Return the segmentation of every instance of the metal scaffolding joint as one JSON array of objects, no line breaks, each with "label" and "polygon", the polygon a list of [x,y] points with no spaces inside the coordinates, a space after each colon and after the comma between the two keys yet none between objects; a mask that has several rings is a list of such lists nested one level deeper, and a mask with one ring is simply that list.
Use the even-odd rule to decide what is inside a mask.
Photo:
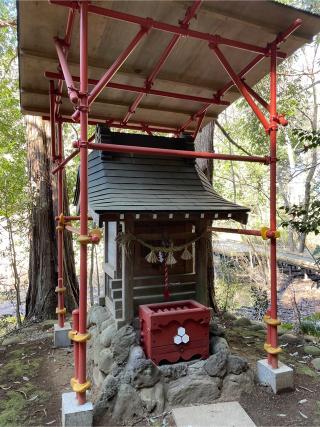
[{"label": "metal scaffolding joint", "polygon": [[267,353],[272,355],[276,355],[282,352],[282,349],[279,347],[272,347],[272,345],[267,343],[264,344],[264,349]]},{"label": "metal scaffolding joint", "polygon": [[271,326],[277,326],[281,324],[281,323],[280,319],[272,319],[271,316],[266,314],[263,318],[264,322],[267,324]]},{"label": "metal scaffolding joint", "polygon": [[91,383],[88,379],[85,383],[79,383],[77,379],[75,378],[71,378],[70,383],[71,386],[74,392],[78,393],[82,393],[86,391],[91,388]]},{"label": "metal scaffolding joint", "polygon": [[88,332],[84,334],[80,334],[80,333],[74,331],[70,331],[69,336],[70,340],[71,340],[78,343],[83,343],[87,341],[91,338],[91,334]]}]

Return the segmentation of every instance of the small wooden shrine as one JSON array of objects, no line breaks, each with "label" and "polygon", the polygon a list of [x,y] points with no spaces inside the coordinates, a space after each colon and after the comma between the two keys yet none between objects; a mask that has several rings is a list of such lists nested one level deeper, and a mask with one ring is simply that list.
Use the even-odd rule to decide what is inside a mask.
[{"label": "small wooden shrine", "polygon": [[[194,299],[206,306],[208,302],[207,269],[208,237],[207,228],[214,220],[231,219],[246,224],[249,209],[227,201],[215,192],[206,177],[197,167],[194,159],[159,157],[135,154],[115,153],[94,150],[90,153],[88,163],[88,177],[89,212],[99,227],[104,227],[105,251],[104,271],[105,275],[105,301],[117,320],[129,323],[138,313],[138,307],[143,304]],[[194,150],[194,143],[190,137],[180,138],[172,138],[120,133],[111,133],[106,126],[97,125],[95,142],[129,146],[151,147],[178,150]],[[79,199],[79,184],[75,196],[75,204]]]}]

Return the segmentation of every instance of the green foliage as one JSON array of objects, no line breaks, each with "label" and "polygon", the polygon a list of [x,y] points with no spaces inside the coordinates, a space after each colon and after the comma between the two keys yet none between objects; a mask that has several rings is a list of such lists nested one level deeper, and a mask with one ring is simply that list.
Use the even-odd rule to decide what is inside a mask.
[{"label": "green foliage", "polygon": [[294,205],[291,207],[281,207],[288,216],[289,214],[289,219],[282,221],[281,225],[284,227],[290,226],[299,232],[303,233],[307,233],[314,232],[317,236],[320,232],[320,200],[314,200],[310,203],[308,211],[304,206],[298,205]]},{"label": "green foliage", "polygon": [[318,312],[304,318],[301,322],[301,329],[303,333],[314,336],[319,337],[320,337],[320,312]]},{"label": "green foliage", "polygon": [[23,123],[19,105],[18,76],[17,56],[16,51],[17,41],[15,23],[15,3],[12,1],[5,1],[0,3],[0,20],[9,23],[0,29],[0,97],[1,101],[0,118],[0,217],[10,217],[18,213],[26,211],[27,203],[27,182],[26,159],[26,146],[24,134]]},{"label": "green foliage", "polygon": [[296,128],[292,130],[293,135],[296,136],[303,147],[302,151],[306,152],[313,148],[320,146],[320,132],[316,130],[307,130]]},{"label": "green foliage", "polygon": [[281,324],[281,329],[288,331],[294,330],[292,329],[294,328],[293,324],[285,322],[284,322],[282,323]]}]

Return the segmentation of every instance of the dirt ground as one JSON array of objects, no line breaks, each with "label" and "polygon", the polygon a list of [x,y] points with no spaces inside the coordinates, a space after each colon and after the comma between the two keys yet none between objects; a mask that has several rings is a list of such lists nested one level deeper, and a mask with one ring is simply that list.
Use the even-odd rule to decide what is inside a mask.
[{"label": "dirt ground", "polygon": [[13,426],[61,426],[61,393],[70,390],[70,381],[73,371],[73,359],[71,349],[53,349],[52,326],[47,330],[47,325],[38,325],[17,336],[21,338],[20,342],[0,348],[0,427]]},{"label": "dirt ground", "polygon": [[[15,343],[0,347],[0,426],[61,426],[61,392],[70,391],[69,381],[73,373],[73,358],[71,349],[54,349],[52,343],[52,328],[50,324],[39,324],[18,335]],[[274,395],[268,388],[256,385],[250,394],[242,396],[240,402],[257,426],[320,426],[320,375],[313,370],[309,359],[305,357],[302,346],[288,345],[281,356],[282,360],[295,367],[295,390],[278,395]],[[247,357],[253,370],[257,360],[266,356],[262,349],[264,339],[264,331],[254,331],[250,328],[226,327],[226,335],[233,353]],[[160,418],[138,423],[138,425],[166,426],[174,424],[170,416],[165,418],[165,422]]]}]

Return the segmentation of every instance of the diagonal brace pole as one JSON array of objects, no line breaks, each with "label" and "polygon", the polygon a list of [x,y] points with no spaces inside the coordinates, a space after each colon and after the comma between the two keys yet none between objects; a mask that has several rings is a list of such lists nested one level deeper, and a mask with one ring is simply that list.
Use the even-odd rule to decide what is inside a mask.
[{"label": "diagonal brace pole", "polygon": [[63,41],[55,37],[55,45],[61,68],[64,78],[66,82],[68,93],[70,99],[73,104],[77,105],[79,100],[77,90],[74,84],[72,76],[67,63],[67,59],[64,53],[62,42]]},{"label": "diagonal brace pole", "polygon": [[233,69],[230,64],[217,45],[211,44],[209,46],[214,52],[219,60],[221,64],[228,74],[242,95],[246,100],[259,120],[262,124],[268,133],[270,127],[269,122],[261,111],[256,104],[249,93],[249,92],[241,79],[236,73]]},{"label": "diagonal brace pole", "polygon": [[[137,46],[141,40],[149,31],[149,27],[141,27],[140,31],[138,32],[129,45],[118,57],[101,78],[92,90],[88,98],[88,106],[90,106],[98,96],[101,92],[108,84],[113,77],[129,56],[134,50]],[[80,111],[78,110],[72,115],[73,121],[77,121],[80,115]]]}]

